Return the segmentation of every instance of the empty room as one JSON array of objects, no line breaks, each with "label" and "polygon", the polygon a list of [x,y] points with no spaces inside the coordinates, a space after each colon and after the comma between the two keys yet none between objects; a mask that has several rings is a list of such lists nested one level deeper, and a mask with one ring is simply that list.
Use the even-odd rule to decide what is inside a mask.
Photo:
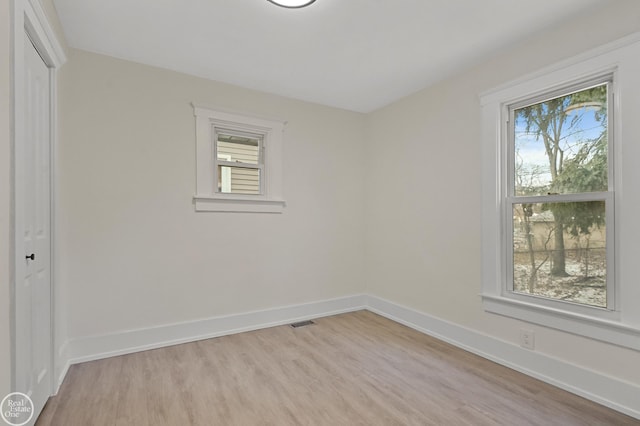
[{"label": "empty room", "polygon": [[0,4],[0,253],[0,424],[38,426],[279,425],[640,425],[640,248],[640,0],[7,0]]}]

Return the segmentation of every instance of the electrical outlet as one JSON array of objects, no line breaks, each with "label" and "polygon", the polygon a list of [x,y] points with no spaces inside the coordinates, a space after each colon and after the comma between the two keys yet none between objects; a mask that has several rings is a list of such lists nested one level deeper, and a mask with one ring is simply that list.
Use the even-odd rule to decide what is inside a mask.
[{"label": "electrical outlet", "polygon": [[520,344],[522,347],[527,349],[534,350],[535,346],[535,333],[531,330],[521,329],[520,332]]}]

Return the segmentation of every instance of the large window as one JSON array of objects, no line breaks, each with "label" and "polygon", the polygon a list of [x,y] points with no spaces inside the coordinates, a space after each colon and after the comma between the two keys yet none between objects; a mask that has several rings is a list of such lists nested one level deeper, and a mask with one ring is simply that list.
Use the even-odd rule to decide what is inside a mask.
[{"label": "large window", "polygon": [[203,211],[281,213],[285,203],[282,196],[282,151],[284,122],[253,117],[240,114],[198,107],[194,107],[196,122],[196,153],[197,169],[196,194],[194,198],[196,210]]},{"label": "large window", "polygon": [[614,309],[615,290],[613,284],[613,268],[609,271],[608,265],[613,265],[613,180],[608,176],[612,166],[610,150],[614,143],[607,121],[613,112],[610,100],[611,76],[582,83],[575,87],[568,88],[508,106],[509,172],[507,179],[508,195],[504,203],[505,217],[511,216],[512,220],[503,223],[510,240],[507,247],[509,260],[508,289],[515,293],[607,309]]},{"label": "large window", "polygon": [[640,35],[621,40],[487,92],[481,95],[483,131],[482,140],[482,300],[487,311],[640,350],[640,288],[637,271],[640,200],[637,184],[640,180],[640,139],[640,53]]}]

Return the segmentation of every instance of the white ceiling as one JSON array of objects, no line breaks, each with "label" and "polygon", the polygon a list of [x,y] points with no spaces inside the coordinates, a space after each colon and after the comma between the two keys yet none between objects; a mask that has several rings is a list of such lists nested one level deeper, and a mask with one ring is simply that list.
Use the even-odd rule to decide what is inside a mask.
[{"label": "white ceiling", "polygon": [[305,9],[284,9],[262,0],[54,0],[69,44],[74,47],[280,95],[360,112],[369,112],[423,88],[499,49],[585,10],[615,0],[319,0]]}]

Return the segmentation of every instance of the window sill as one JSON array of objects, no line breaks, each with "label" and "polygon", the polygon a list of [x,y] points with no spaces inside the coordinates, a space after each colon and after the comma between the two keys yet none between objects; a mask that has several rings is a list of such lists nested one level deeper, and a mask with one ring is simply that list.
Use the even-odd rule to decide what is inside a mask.
[{"label": "window sill", "polygon": [[633,349],[640,350],[640,328],[621,322],[566,311],[494,295],[483,294],[482,298],[485,311],[533,323],[602,341]]},{"label": "window sill", "polygon": [[279,200],[260,198],[236,197],[217,197],[216,196],[194,196],[195,211],[212,212],[226,212],[249,213],[282,213],[286,203],[284,200]]}]

